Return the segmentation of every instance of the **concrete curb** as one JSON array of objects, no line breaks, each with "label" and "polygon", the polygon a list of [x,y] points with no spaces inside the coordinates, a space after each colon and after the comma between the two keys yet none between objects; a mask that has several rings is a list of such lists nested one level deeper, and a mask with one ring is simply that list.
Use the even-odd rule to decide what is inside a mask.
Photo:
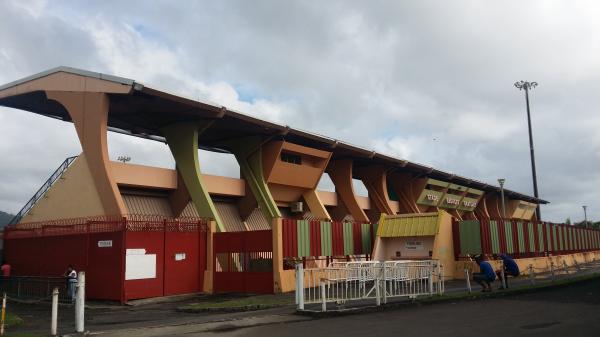
[{"label": "concrete curb", "polygon": [[231,312],[238,312],[255,311],[287,306],[289,305],[267,305],[258,304],[254,305],[250,305],[231,307],[216,307],[194,308],[184,308],[186,307],[176,309],[177,312],[192,313],[218,312],[226,313]]}]

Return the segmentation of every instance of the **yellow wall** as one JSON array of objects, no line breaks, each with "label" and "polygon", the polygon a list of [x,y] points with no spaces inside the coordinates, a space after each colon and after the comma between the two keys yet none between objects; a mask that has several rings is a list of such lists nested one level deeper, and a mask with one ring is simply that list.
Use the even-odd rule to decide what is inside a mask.
[{"label": "yellow wall", "polygon": [[440,260],[443,270],[444,278],[451,278],[455,266],[454,253],[452,229],[452,216],[448,213],[440,210],[438,219],[439,223],[439,229],[435,239],[432,259]]},{"label": "yellow wall", "polygon": [[[563,266],[563,262],[566,262],[567,266],[573,266],[576,260],[578,264],[579,264],[600,260],[600,251],[592,251],[594,252],[574,253],[575,254],[560,255],[548,257],[540,257],[519,259],[515,259],[515,261],[519,266],[522,275],[528,275],[529,271],[529,266],[532,265],[536,273],[549,272],[550,270],[551,262],[554,262],[555,268],[560,268]],[[465,275],[464,270],[468,269],[471,276],[473,272],[479,272],[479,268],[474,261],[457,261],[454,266],[453,275],[453,279],[464,279]],[[500,269],[500,265],[499,261],[488,261],[494,269]]]},{"label": "yellow wall", "polygon": [[67,170],[34,206],[21,220],[20,223],[60,219],[106,215],[98,193],[94,187],[94,183],[85,157],[82,153]]}]

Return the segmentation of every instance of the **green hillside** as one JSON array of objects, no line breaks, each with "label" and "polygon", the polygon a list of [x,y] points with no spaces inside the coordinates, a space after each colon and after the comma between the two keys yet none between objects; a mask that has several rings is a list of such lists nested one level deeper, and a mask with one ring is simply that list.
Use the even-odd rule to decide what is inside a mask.
[{"label": "green hillside", "polygon": [[14,216],[14,215],[4,212],[0,211],[0,227],[2,227],[9,223],[9,222]]}]

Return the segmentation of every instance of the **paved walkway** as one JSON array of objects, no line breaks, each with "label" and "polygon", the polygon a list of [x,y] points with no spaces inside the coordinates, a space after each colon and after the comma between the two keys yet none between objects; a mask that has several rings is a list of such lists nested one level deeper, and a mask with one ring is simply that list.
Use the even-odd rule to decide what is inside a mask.
[{"label": "paved walkway", "polygon": [[[103,336],[126,336],[130,337],[143,336],[175,336],[184,334],[191,335],[210,332],[216,332],[237,331],[243,328],[308,321],[313,318],[295,315],[295,309],[293,305],[252,312],[224,313],[202,313],[198,314],[177,312],[176,308],[184,304],[201,300],[202,296],[196,297],[175,302],[145,304],[133,307],[125,306],[98,305],[86,310],[86,329],[95,334],[99,334]],[[48,334],[50,318],[50,306],[45,304],[33,305],[9,303],[9,311],[17,314],[27,321],[25,325],[8,333],[28,333],[42,336]],[[600,261],[581,266],[581,270],[574,274],[575,268],[570,268],[570,273],[556,273],[555,280],[577,277],[600,272]],[[74,331],[73,319],[74,315],[72,307],[61,307],[59,311],[59,331],[65,334]],[[466,294],[466,281],[446,281],[446,294]],[[530,284],[530,279],[526,277],[521,277],[511,281],[511,287],[516,288]],[[535,283],[540,284],[552,283],[550,273],[536,275]],[[352,303],[360,306],[374,306],[374,300]],[[389,303],[406,302],[405,298],[389,299]],[[474,283],[473,288],[474,292],[479,292],[479,286]]]}]

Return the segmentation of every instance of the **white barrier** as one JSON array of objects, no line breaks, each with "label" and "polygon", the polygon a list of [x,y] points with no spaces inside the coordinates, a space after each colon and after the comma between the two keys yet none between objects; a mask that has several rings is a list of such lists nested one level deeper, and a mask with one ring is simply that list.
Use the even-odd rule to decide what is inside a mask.
[{"label": "white barrier", "polygon": [[321,304],[321,310],[326,310],[328,301],[340,304],[350,301],[375,299],[378,306],[381,302],[386,303],[389,297],[406,297],[413,298],[424,295],[443,294],[444,286],[442,267],[437,260],[428,260],[426,261],[397,261],[335,262],[326,268],[318,268],[304,269],[299,264],[296,269],[296,302],[298,310],[304,310],[305,304]]}]

